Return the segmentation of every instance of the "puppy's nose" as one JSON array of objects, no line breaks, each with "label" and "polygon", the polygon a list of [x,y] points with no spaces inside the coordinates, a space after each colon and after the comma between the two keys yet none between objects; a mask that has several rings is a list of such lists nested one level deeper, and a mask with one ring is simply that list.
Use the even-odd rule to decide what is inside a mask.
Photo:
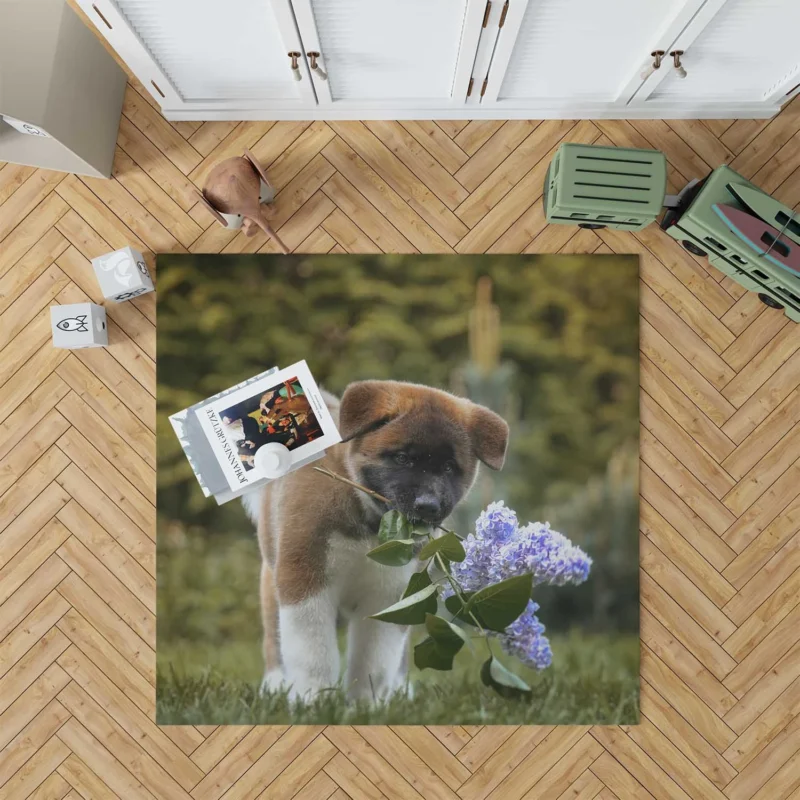
[{"label": "puppy's nose", "polygon": [[429,494],[424,494],[417,497],[414,503],[414,515],[426,520],[436,518],[441,510],[441,504],[435,495]]}]

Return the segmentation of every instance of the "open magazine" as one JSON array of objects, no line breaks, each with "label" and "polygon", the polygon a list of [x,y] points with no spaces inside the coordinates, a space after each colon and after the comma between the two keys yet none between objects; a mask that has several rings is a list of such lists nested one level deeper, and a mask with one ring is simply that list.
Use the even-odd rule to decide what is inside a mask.
[{"label": "open magazine", "polygon": [[214,496],[220,504],[270,481],[258,468],[256,454],[259,448],[270,443],[279,443],[289,450],[292,471],[322,457],[327,448],[341,441],[339,433],[305,360],[286,368],[270,370],[169,417],[174,429],[206,496]]}]

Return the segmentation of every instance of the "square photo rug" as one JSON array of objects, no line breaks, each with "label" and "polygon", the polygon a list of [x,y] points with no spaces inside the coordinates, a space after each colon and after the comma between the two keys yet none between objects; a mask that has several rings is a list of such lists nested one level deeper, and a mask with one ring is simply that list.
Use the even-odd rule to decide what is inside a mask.
[{"label": "square photo rug", "polygon": [[456,725],[495,724],[636,724],[639,711],[638,477],[639,389],[638,257],[613,255],[163,255],[158,257],[158,498],[157,721],[161,724],[373,724]]}]

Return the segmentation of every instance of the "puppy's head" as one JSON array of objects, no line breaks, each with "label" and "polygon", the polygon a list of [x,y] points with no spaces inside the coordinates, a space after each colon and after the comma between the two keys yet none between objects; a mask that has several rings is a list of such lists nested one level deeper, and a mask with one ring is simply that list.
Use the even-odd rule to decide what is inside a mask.
[{"label": "puppy's head", "polygon": [[407,517],[438,525],[448,516],[470,488],[475,478],[479,460],[496,471],[503,467],[508,438],[508,425],[501,417],[484,407],[434,388],[390,381],[363,381],[349,385],[342,398],[339,413],[340,431],[349,448],[347,462],[353,479],[385,497]]}]

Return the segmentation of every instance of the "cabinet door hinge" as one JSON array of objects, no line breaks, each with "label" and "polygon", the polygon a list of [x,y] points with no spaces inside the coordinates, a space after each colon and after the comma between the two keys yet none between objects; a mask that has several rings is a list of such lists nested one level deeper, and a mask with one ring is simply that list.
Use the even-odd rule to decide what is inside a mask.
[{"label": "cabinet door hinge", "polygon": [[472,76],[469,81],[468,87],[466,95],[468,97],[470,96],[473,88],[474,83],[474,79]]},{"label": "cabinet door hinge", "polygon": [[482,23],[482,28],[486,28],[491,9],[491,0],[487,0],[485,11]]},{"label": "cabinet door hinge", "polygon": [[509,0],[506,1],[502,9],[501,16],[499,22],[499,28],[503,27],[505,22],[509,6]]}]

